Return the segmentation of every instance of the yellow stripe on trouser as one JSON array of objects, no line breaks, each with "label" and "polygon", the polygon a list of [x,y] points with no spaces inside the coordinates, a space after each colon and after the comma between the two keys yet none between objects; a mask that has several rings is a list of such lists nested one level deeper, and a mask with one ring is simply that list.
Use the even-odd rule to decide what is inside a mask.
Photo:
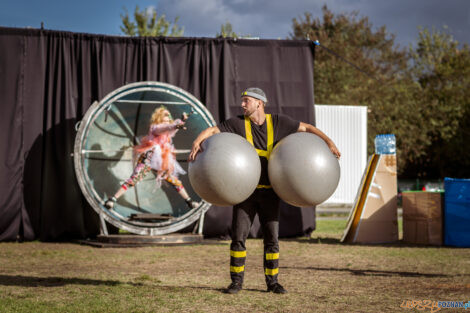
[{"label": "yellow stripe on trouser", "polygon": [[231,257],[240,258],[246,257],[246,251],[238,251],[230,250],[230,255]]},{"label": "yellow stripe on trouser", "polygon": [[[268,260],[278,260],[279,258],[279,253],[266,253],[265,255],[265,259]],[[271,268],[265,268],[265,275],[268,275],[273,276],[279,273],[279,268],[269,269]]]},{"label": "yellow stripe on trouser", "polygon": [[274,260],[279,259],[279,253],[266,253],[266,260]]},{"label": "yellow stripe on trouser", "polygon": [[266,268],[265,271],[265,275],[268,275],[273,276],[277,274],[278,274],[279,270],[279,268],[272,269]]},{"label": "yellow stripe on trouser", "polygon": [[[272,118],[271,114],[266,114],[267,132],[267,150],[264,150],[256,149],[258,155],[262,157],[264,157],[269,160],[273,147],[274,139],[273,125]],[[249,118],[245,116],[245,130],[246,138],[249,143],[254,146],[253,138],[252,134],[251,123]],[[269,185],[258,185],[257,188],[271,188],[271,186]]]},{"label": "yellow stripe on trouser", "polygon": [[230,266],[230,272],[237,273],[243,272],[244,271],[244,267],[246,266]]}]

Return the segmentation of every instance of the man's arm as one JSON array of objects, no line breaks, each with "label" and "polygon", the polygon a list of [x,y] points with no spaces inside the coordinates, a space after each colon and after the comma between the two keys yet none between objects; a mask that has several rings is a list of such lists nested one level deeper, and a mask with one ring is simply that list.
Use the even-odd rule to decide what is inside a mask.
[{"label": "man's arm", "polygon": [[306,123],[300,122],[300,123],[299,127],[297,131],[300,132],[308,132],[314,134],[318,136],[323,140],[324,140],[333,154],[339,159],[341,155],[341,154],[336,146],[332,140],[325,134],[320,130],[314,126]]},{"label": "man's arm", "polygon": [[213,126],[213,127],[208,128],[201,132],[198,136],[194,141],[192,145],[192,149],[191,151],[188,159],[190,162],[195,160],[196,156],[199,151],[201,151],[201,143],[206,139],[215,134],[220,133],[220,131],[218,127],[217,126]]}]

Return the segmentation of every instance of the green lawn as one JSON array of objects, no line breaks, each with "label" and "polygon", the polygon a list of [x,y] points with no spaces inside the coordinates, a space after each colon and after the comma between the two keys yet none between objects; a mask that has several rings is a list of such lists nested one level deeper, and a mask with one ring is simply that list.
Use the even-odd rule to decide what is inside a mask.
[{"label": "green lawn", "polygon": [[[229,241],[221,241],[214,244],[165,247],[123,248],[98,248],[70,243],[45,243],[37,242],[15,243],[0,243],[0,312],[287,312],[431,312],[430,308],[420,310],[400,307],[408,301],[470,301],[470,249],[443,247],[413,246],[400,243],[385,245],[349,245],[339,243],[346,220],[317,220],[317,229],[310,238],[293,238],[281,240],[280,281],[290,293],[284,295],[277,295],[265,292],[262,262],[262,240],[250,239],[247,243],[247,260],[244,289],[238,295],[228,295],[221,292],[230,282],[228,273]],[[443,309],[442,312],[463,312],[463,309]]]}]

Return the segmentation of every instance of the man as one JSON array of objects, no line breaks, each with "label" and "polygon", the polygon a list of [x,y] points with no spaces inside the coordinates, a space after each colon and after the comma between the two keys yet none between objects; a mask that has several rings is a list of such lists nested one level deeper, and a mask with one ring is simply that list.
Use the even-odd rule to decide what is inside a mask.
[{"label": "man", "polygon": [[267,171],[270,154],[274,146],[283,138],[295,132],[309,132],[318,136],[324,140],[334,155],[339,159],[340,153],[331,139],[318,129],[312,125],[297,121],[281,114],[265,114],[265,107],[268,101],[265,94],[260,88],[248,88],[242,93],[241,104],[244,114],[229,119],[216,126],[206,129],[197,137],[193,143],[189,158],[190,162],[195,159],[197,154],[201,149],[201,143],[209,137],[220,132],[231,132],[244,137],[255,147],[261,162],[261,176],[257,188],[249,198],[243,202],[234,206],[233,210],[232,231],[232,240],[230,248],[230,274],[232,282],[225,291],[233,295],[242,289],[244,275],[246,252],[245,242],[256,214],[258,214],[263,234],[264,252],[264,262],[265,278],[268,292],[284,294],[288,292],[278,283],[279,261],[279,252],[278,235],[280,210],[279,205],[279,198],[271,188]]}]

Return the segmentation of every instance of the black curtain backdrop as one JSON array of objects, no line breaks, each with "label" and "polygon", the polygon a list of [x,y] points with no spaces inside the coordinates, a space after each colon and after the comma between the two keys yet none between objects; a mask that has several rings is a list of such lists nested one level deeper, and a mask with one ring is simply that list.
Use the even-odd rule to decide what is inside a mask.
[{"label": "black curtain backdrop", "polygon": [[[92,237],[99,233],[98,217],[83,197],[75,177],[72,154],[75,135],[75,125],[83,116],[92,103],[101,99],[110,92],[128,83],[143,81],[161,81],[183,88],[204,103],[217,121],[242,113],[239,106],[241,90],[255,85],[266,91],[269,101],[268,112],[283,113],[302,121],[314,124],[314,101],[313,84],[314,46],[310,41],[276,40],[240,40],[216,38],[169,38],[165,37],[137,38],[106,36],[30,29],[0,28],[0,131],[2,135],[0,142],[0,241],[24,239],[57,240]],[[284,204],[280,229],[280,236],[293,236],[310,233],[314,228],[314,210],[294,208]],[[206,214],[204,234],[218,236],[230,234],[231,209],[214,207]],[[253,236],[258,231],[254,227]]]}]

